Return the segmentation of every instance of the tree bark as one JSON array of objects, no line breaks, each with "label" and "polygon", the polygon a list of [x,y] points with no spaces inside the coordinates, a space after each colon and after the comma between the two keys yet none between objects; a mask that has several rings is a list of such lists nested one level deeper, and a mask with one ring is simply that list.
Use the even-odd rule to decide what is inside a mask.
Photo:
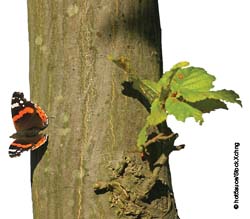
[{"label": "tree bark", "polygon": [[[137,134],[142,127],[148,112],[139,102],[134,99],[122,94],[122,83],[127,79],[125,74],[107,59],[108,54],[116,57],[122,55],[129,58],[133,67],[143,79],[158,80],[162,73],[161,35],[157,1],[151,0],[122,1],[116,0],[111,1],[95,0],[87,1],[81,0],[28,0],[28,11],[30,54],[30,83],[32,99],[44,108],[50,118],[48,130],[49,142],[47,146],[31,153],[33,214],[35,219],[63,219],[118,218],[115,212],[110,206],[108,194],[98,195],[93,191],[93,184],[99,180],[107,180],[108,166],[120,162],[127,153],[140,157],[135,148]],[[171,181],[169,169],[167,168],[164,176],[171,188]],[[158,218],[177,218],[176,208],[172,209],[171,216],[162,216]],[[166,194],[166,199],[162,204],[168,206]],[[120,216],[127,218],[124,214]],[[142,216],[137,218],[147,218]]]}]

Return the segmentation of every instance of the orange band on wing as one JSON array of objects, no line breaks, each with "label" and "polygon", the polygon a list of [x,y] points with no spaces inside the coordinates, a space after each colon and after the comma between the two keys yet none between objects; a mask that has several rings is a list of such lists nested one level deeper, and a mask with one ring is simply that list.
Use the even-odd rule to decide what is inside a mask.
[{"label": "orange band on wing", "polygon": [[31,147],[32,145],[33,144],[29,144],[23,145],[25,144],[14,143],[14,142],[10,145],[13,146],[19,147],[22,148],[26,148],[24,149]]},{"label": "orange band on wing", "polygon": [[44,144],[47,140],[47,136],[46,138],[45,136],[39,140],[31,149],[32,151],[38,148]]},{"label": "orange band on wing", "polygon": [[42,119],[43,122],[46,122],[47,121],[47,117],[45,113],[41,108],[41,106],[40,108],[37,104],[36,107],[36,111],[41,119]]},{"label": "orange band on wing", "polygon": [[34,109],[30,107],[25,107],[25,108],[18,113],[18,114],[13,117],[13,121],[15,122],[16,121],[22,117],[23,117],[24,114],[29,113],[34,113]]}]

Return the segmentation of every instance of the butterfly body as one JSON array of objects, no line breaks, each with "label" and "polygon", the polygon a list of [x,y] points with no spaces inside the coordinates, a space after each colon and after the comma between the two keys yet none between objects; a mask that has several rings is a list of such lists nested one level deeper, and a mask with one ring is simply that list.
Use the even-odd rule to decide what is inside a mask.
[{"label": "butterfly body", "polygon": [[25,99],[23,93],[19,92],[14,92],[12,98],[11,107],[12,117],[16,132],[9,137],[16,139],[10,146],[9,151],[9,156],[12,157],[20,156],[22,152],[30,149],[34,150],[40,147],[45,144],[48,140],[48,136],[45,134],[40,134],[40,132],[48,126],[48,118],[45,112],[41,108],[41,107],[34,103]]}]

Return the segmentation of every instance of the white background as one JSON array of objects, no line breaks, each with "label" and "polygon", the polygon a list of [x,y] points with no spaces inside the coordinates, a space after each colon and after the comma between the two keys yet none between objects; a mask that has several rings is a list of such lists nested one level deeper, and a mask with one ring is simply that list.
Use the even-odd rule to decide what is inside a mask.
[{"label": "white background", "polygon": [[[170,160],[174,190],[180,219],[213,219],[225,218],[229,219],[248,218],[249,214],[248,208],[250,192],[249,161],[250,147],[247,139],[249,131],[249,102],[249,88],[250,18],[248,0],[177,0],[173,1],[159,0],[160,7],[163,44],[164,66],[165,71],[177,62],[184,60],[189,61],[191,65],[204,68],[210,73],[216,76],[215,89],[232,89],[239,93],[243,102],[243,109],[237,105],[229,104],[229,110],[220,110],[204,116],[206,122],[201,126],[195,123],[192,119],[188,119],[186,123],[176,122],[173,118],[169,118],[169,124],[175,132],[179,133],[177,144],[186,143],[186,147],[183,151],[173,153]],[[21,157],[14,159],[8,157],[8,147],[12,140],[8,138],[15,130],[12,123],[10,111],[10,100],[13,91],[23,91],[29,98],[28,68],[28,38],[26,1],[15,0],[1,1],[0,8],[0,68],[1,72],[0,89],[1,94],[0,159],[0,219],[15,219],[19,218],[32,219],[30,183],[30,172],[29,153],[23,153]],[[233,155],[235,142],[240,142],[240,206],[238,210],[233,209]]]}]

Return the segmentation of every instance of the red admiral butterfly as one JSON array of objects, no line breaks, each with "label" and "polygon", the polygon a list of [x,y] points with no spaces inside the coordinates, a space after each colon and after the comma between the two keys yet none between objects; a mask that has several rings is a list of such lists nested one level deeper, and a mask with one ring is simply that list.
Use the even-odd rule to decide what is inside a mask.
[{"label": "red admiral butterfly", "polygon": [[24,98],[24,94],[21,92],[14,92],[12,98],[11,107],[12,117],[14,124],[15,128],[17,132],[9,137],[16,139],[9,147],[9,156],[12,157],[20,156],[22,152],[30,149],[34,150],[40,147],[46,143],[49,137],[45,134],[40,134],[39,132],[44,129],[48,126],[48,118],[45,112],[36,104],[30,101],[28,101]]}]

